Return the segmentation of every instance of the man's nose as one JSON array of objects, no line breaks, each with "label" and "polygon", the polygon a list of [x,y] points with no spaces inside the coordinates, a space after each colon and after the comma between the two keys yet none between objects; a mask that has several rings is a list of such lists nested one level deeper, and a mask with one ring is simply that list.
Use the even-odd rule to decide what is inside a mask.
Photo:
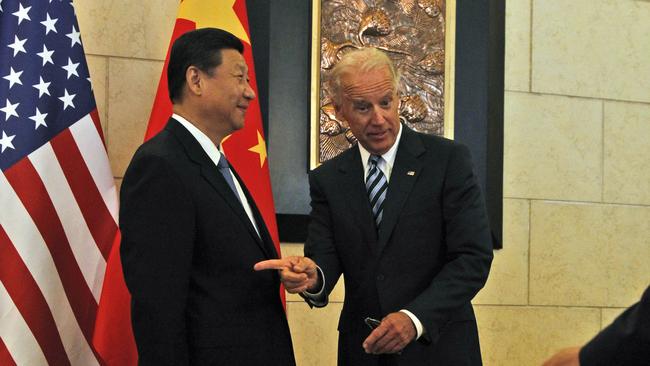
[{"label": "man's nose", "polygon": [[256,95],[250,84],[247,84],[245,89],[244,92],[244,97],[247,99],[251,100],[255,98],[256,96]]},{"label": "man's nose", "polygon": [[374,124],[382,124],[386,122],[386,117],[385,115],[386,111],[376,106],[374,107],[373,108],[373,113],[371,121]]}]

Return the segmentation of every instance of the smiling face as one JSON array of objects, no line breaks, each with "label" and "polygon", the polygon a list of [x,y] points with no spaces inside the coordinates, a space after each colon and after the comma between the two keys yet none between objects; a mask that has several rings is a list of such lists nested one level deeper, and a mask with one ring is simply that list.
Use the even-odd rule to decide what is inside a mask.
[{"label": "smiling face", "polygon": [[356,72],[347,72],[340,77],[341,86],[339,102],[335,107],[337,118],[347,121],[352,132],[362,146],[372,154],[381,155],[388,151],[394,144],[400,128],[398,109],[399,104],[393,78],[387,66],[383,66],[366,71]]},{"label": "smiling face", "polygon": [[246,111],[251,101],[256,97],[249,83],[248,68],[243,57],[236,49],[221,49],[222,63],[213,69],[210,74],[202,72],[203,87],[202,103],[206,117],[212,123],[218,125],[218,129],[228,134],[242,128],[244,124]]}]

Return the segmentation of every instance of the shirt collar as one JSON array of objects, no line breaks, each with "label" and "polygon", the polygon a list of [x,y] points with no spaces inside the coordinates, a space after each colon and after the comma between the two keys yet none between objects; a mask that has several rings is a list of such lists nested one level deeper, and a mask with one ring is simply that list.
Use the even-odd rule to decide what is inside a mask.
[{"label": "shirt collar", "polygon": [[[401,139],[402,132],[405,127],[400,124],[400,128],[393,145],[387,152],[381,155],[382,158],[385,162],[388,169],[387,170],[388,174],[391,171],[394,164],[399,143]],[[371,154],[368,150],[365,149],[362,145],[358,143],[358,145],[364,172],[367,172],[368,166],[368,161]]]},{"label": "shirt collar", "polygon": [[217,166],[221,157],[221,153],[217,147],[210,139],[210,138],[193,124],[183,117],[175,113],[171,116],[190,132],[190,133],[201,146],[202,148],[214,163]]}]

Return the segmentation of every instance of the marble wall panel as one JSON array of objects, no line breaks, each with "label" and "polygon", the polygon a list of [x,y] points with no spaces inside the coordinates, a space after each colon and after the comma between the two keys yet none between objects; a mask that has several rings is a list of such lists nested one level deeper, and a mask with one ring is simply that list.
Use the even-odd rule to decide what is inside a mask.
[{"label": "marble wall panel", "polygon": [[94,0],[76,0],[74,2],[85,51],[90,54],[164,60],[173,28],[179,2],[178,0],[135,1],[125,0],[100,1]]},{"label": "marble wall panel", "polygon": [[537,305],[591,306],[602,307],[625,307],[639,299],[641,291],[647,287],[650,276],[650,267],[647,262],[650,257],[650,207],[635,206],[557,203],[536,201],[531,205],[530,280],[530,304]]},{"label": "marble wall panel", "polygon": [[530,36],[531,14],[531,0],[519,0],[517,1],[506,1],[505,53],[504,78],[504,86],[505,90],[530,91]]},{"label": "marble wall panel", "polygon": [[504,197],[513,198],[529,198],[594,201],[600,201],[602,194],[602,102],[588,99],[506,92],[505,96],[504,145]]},{"label": "marble wall panel", "polygon": [[650,102],[650,65],[647,61],[647,56],[650,52],[650,2],[610,0],[544,0],[533,2],[532,41],[532,91],[536,92],[632,101]]},{"label": "marble wall panel", "polygon": [[504,239],[504,249],[495,251],[489,277],[485,286],[473,300],[474,304],[513,304],[523,305],[528,303],[528,270],[529,226],[529,201],[518,199],[504,199],[503,227]]},{"label": "marble wall panel", "polygon": [[291,332],[296,360],[297,365],[322,366],[332,366],[336,365],[337,355],[337,345],[338,335],[337,326],[340,312],[342,309],[342,304],[338,303],[333,303],[324,308],[316,309],[318,308],[310,309],[308,305],[304,303],[288,303],[287,308],[289,324]]},{"label": "marble wall panel", "polygon": [[605,328],[609,325],[622,313],[627,309],[625,308],[604,308],[600,310],[602,311],[601,315],[601,329]]},{"label": "marble wall panel", "polygon": [[86,55],[87,62],[91,78],[92,86],[93,91],[104,135],[106,137],[108,123],[107,116],[108,76],[108,58],[98,56]]},{"label": "marble wall panel", "polygon": [[120,178],[115,178],[117,179],[114,179],[117,194],[119,195],[119,193],[121,188],[122,180],[124,179]]},{"label": "marble wall panel", "polygon": [[109,104],[108,117],[109,121],[107,137],[109,158],[114,176],[122,177],[137,147],[142,144],[163,64],[163,61],[148,61],[129,59],[109,58]]},{"label": "marble wall panel", "polygon": [[476,310],[483,361],[485,366],[506,366],[539,365],[558,350],[566,347],[583,344],[600,330],[600,310],[591,308],[531,307],[493,306],[476,306]]},{"label": "marble wall panel", "polygon": [[650,105],[644,104],[605,102],[604,145],[604,201],[609,202],[650,205],[650,145],[648,141],[650,137]]}]

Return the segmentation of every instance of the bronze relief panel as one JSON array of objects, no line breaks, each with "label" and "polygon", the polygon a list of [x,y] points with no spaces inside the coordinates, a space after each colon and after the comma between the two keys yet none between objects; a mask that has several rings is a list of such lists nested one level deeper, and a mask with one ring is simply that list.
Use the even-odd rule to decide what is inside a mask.
[{"label": "bronze relief panel", "polygon": [[311,169],[354,145],[356,141],[346,122],[336,119],[328,84],[330,70],[346,51],[364,47],[375,47],[385,51],[392,60],[401,76],[399,88],[400,102],[400,119],[407,125],[417,131],[453,138],[453,62],[455,18],[455,2],[451,0],[314,0],[312,19],[311,156]]}]

